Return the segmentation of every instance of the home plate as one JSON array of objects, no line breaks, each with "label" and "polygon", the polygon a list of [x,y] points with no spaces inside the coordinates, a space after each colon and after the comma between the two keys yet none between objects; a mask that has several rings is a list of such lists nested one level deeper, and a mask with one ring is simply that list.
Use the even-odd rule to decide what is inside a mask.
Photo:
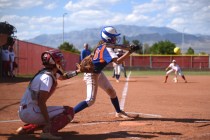
[{"label": "home plate", "polygon": [[151,123],[147,123],[134,121],[124,121],[122,122],[118,125],[123,126],[139,126],[152,125]]}]

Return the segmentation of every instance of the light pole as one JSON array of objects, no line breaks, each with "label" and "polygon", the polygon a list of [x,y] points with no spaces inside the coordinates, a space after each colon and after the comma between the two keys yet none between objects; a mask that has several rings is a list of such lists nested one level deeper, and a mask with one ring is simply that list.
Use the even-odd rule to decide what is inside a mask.
[{"label": "light pole", "polygon": [[67,13],[64,13],[63,16],[63,37],[62,35],[63,42],[64,44],[64,18],[66,14],[67,16]]},{"label": "light pole", "polygon": [[183,53],[184,41],[184,31],[186,28],[184,26],[182,34],[182,49],[181,50],[183,55]]}]

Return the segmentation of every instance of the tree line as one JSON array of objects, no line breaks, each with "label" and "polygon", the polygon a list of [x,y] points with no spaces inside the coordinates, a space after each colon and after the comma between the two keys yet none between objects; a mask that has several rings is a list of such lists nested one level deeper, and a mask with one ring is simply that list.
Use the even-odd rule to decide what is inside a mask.
[{"label": "tree line", "polygon": [[[134,40],[130,43],[126,38],[124,35],[122,39],[122,44],[126,45],[133,44],[138,45],[140,46],[140,50],[139,50],[135,53],[140,54],[152,54],[169,55],[175,55],[174,50],[175,47],[179,47],[174,43],[170,42],[169,40],[161,41],[154,43],[151,47],[149,44],[145,43],[144,44],[138,40]],[[67,42],[65,42],[58,47],[59,50],[63,50],[79,54],[80,52],[74,45]],[[188,54],[192,55],[195,54],[194,49],[190,47],[189,47],[186,53],[184,54]],[[90,48],[91,51],[95,50],[93,49],[95,48]],[[201,52],[201,54],[206,54],[205,52]]]}]

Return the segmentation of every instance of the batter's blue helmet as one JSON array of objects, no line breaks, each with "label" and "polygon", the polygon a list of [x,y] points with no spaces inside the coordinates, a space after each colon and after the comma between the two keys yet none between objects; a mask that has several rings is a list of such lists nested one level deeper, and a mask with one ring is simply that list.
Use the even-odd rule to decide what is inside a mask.
[{"label": "batter's blue helmet", "polygon": [[109,42],[110,44],[113,39],[114,38],[115,38],[121,34],[119,33],[117,33],[116,29],[114,27],[110,26],[107,26],[103,28],[101,32],[101,37],[104,42]]}]

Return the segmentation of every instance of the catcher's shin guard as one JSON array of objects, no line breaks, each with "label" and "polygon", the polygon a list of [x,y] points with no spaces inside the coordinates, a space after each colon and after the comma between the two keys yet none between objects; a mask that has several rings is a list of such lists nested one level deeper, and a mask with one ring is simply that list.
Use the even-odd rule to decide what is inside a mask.
[{"label": "catcher's shin guard", "polygon": [[63,107],[65,108],[65,111],[62,113],[58,115],[53,118],[52,117],[51,124],[51,128],[50,132],[52,133],[56,133],[61,129],[65,127],[74,117],[74,113],[73,108],[67,106]]}]

